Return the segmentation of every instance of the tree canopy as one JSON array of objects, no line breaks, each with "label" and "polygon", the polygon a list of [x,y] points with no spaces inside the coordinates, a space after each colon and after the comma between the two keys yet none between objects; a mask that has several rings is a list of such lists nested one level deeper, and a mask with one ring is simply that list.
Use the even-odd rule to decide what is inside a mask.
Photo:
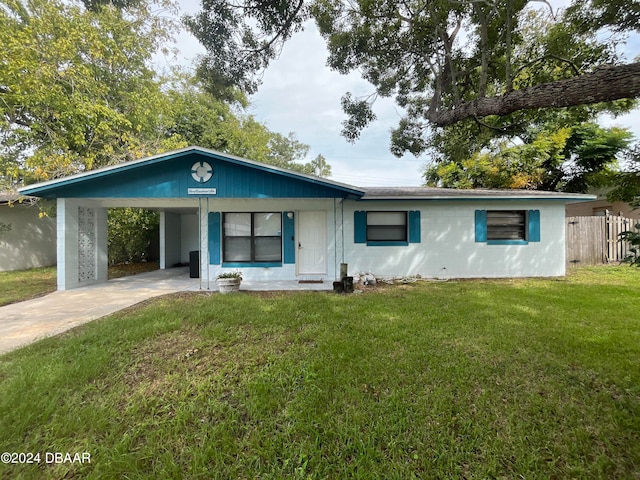
[{"label": "tree canopy", "polygon": [[187,26],[209,51],[200,64],[199,73],[212,92],[224,92],[234,85],[251,94],[259,87],[261,73],[295,31],[301,29],[308,18],[315,19],[329,49],[328,66],[342,73],[358,70],[375,90],[363,99],[348,93],[343,97],[343,107],[347,114],[343,133],[348,140],[355,140],[366,125],[376,118],[371,104],[379,97],[391,97],[407,112],[392,134],[392,150],[397,156],[407,151],[419,155],[429,147],[430,136],[439,129],[463,122],[472,122],[492,131],[494,135],[507,135],[522,128],[530,116],[542,110],[582,106],[635,98],[640,95],[640,64],[621,56],[616,46],[624,40],[627,33],[637,31],[640,24],[640,8],[637,3],[620,0],[574,0],[567,10],[553,10],[547,2],[527,0],[300,0],[289,2],[278,0],[210,0],[203,3],[202,11],[186,19]]},{"label": "tree canopy", "polygon": [[446,160],[429,165],[425,170],[424,178],[427,185],[457,188],[488,188],[531,189],[585,193],[592,187],[604,186],[613,181],[617,174],[619,157],[629,146],[633,136],[628,130],[616,127],[605,128],[593,123],[582,123],[569,127],[531,132],[528,143],[515,144],[504,141],[494,144],[493,149],[480,151],[460,161]]},{"label": "tree canopy", "polygon": [[293,134],[286,136],[276,133],[243,112],[247,98],[236,88],[228,91],[224,100],[202,90],[191,76],[176,71],[161,77],[155,70],[152,56],[160,50],[168,49],[177,24],[177,7],[168,0],[152,2],[145,0],[14,0],[0,4],[0,125],[0,187],[11,188],[22,183],[51,179],[194,144],[306,172],[315,171],[310,163],[303,163],[309,147],[298,141]]}]

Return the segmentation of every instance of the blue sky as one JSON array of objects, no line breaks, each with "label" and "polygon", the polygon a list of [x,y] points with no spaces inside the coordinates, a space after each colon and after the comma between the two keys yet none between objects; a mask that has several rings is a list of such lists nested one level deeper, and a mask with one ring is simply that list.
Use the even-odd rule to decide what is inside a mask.
[{"label": "blue sky", "polygon": [[[378,119],[363,132],[356,144],[350,144],[340,135],[341,123],[345,118],[340,105],[341,96],[348,91],[357,96],[372,93],[374,88],[355,73],[341,75],[329,69],[326,65],[327,54],[324,41],[319,34],[313,22],[309,22],[304,31],[297,33],[285,45],[279,58],[271,63],[264,75],[263,82],[258,92],[250,98],[251,103],[248,112],[272,130],[284,134],[295,132],[299,141],[310,145],[309,160],[322,153],[332,166],[332,180],[360,186],[416,186],[421,184],[421,172],[424,165],[430,160],[426,157],[415,158],[411,154],[399,159],[390,153],[390,129],[396,126],[402,114],[390,99],[379,100],[374,107]],[[187,65],[192,64],[195,56],[204,51],[197,41],[187,33],[182,33],[178,38],[178,61]],[[601,123],[607,126],[617,125],[630,128],[640,140],[640,111],[636,110],[630,114],[614,119],[603,119]],[[640,37],[636,35],[629,39],[624,52],[629,61],[640,55]],[[188,0],[179,3],[183,12],[196,12],[200,9],[198,0]],[[562,6],[568,2],[555,0],[553,6]]]}]

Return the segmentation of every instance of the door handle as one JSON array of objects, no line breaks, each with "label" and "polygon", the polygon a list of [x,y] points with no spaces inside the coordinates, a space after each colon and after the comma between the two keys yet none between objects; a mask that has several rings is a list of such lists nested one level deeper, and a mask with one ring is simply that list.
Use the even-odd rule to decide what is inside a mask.
[{"label": "door handle", "polygon": [[298,248],[301,249],[302,247],[301,243],[299,241],[298,243]]}]

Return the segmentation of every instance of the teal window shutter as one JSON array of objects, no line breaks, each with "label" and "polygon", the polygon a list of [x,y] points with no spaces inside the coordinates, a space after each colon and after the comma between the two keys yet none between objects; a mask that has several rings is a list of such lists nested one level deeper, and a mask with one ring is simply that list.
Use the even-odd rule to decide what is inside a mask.
[{"label": "teal window shutter", "polygon": [[354,243],[366,243],[366,211],[354,211]]},{"label": "teal window shutter", "polygon": [[421,211],[409,211],[409,243],[421,243]]},{"label": "teal window shutter", "polygon": [[530,210],[528,213],[528,242],[540,242],[540,210]]},{"label": "teal window shutter", "polygon": [[487,242],[487,210],[475,210],[475,242]]},{"label": "teal window shutter", "polygon": [[208,215],[208,239],[209,261],[211,265],[221,265],[221,216],[220,212],[210,212]]},{"label": "teal window shutter", "polygon": [[[295,221],[293,212],[283,212],[282,222],[283,220],[283,240],[282,238],[283,246],[283,264],[295,264]],[[291,213],[291,218],[287,215]]]}]

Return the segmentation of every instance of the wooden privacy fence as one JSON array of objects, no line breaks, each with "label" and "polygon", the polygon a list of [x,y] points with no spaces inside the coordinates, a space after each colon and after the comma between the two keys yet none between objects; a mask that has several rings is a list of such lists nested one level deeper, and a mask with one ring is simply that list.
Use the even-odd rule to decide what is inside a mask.
[{"label": "wooden privacy fence", "polygon": [[636,227],[640,220],[610,215],[605,216],[578,216],[566,218],[566,259],[567,265],[592,265],[616,262],[622,261],[628,253],[630,246],[628,242],[620,242],[619,234],[626,231],[639,231]]}]

